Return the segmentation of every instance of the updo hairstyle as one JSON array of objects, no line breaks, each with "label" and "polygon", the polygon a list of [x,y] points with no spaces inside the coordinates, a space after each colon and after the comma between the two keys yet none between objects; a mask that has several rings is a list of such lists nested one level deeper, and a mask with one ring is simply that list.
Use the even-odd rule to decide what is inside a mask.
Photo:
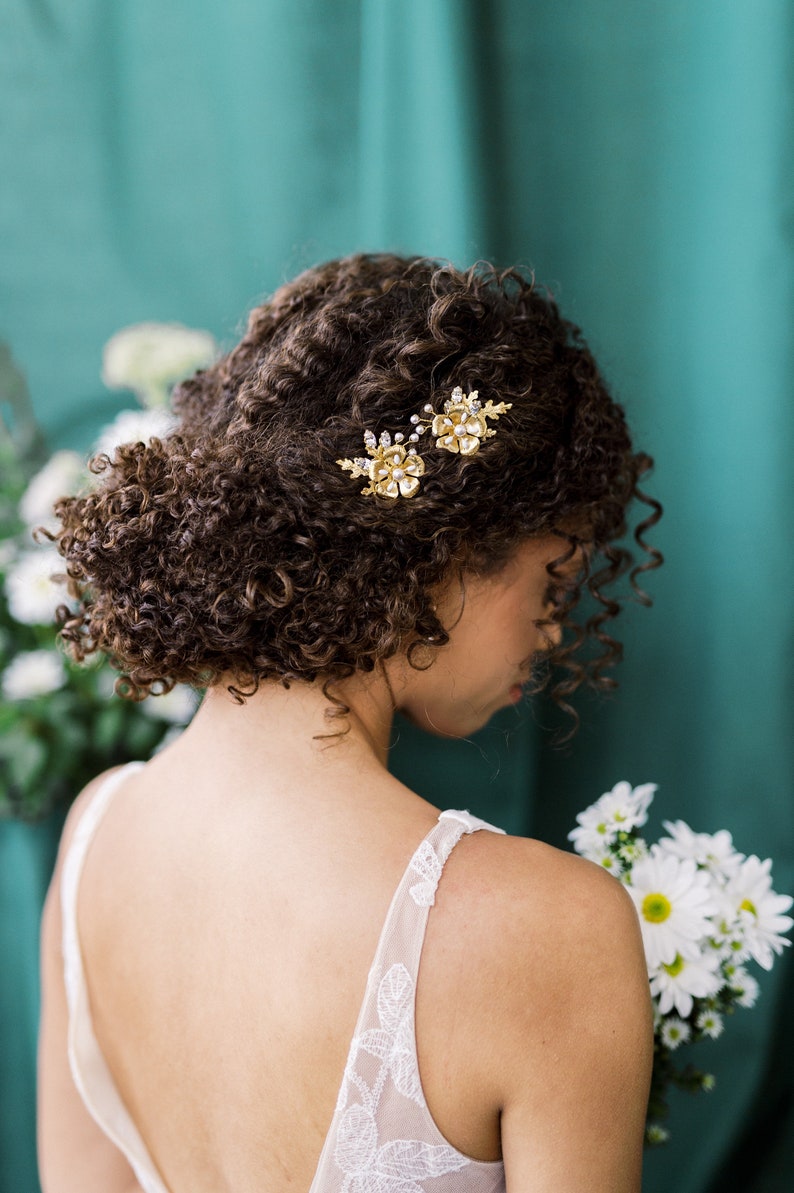
[{"label": "updo hairstyle", "polygon": [[[99,479],[93,492],[58,502],[59,542],[75,603],[58,611],[62,635],[76,660],[103,650],[121,673],[120,690],[136,699],[181,683],[204,687],[224,679],[238,699],[254,692],[262,680],[333,682],[373,667],[403,649],[418,660],[449,637],[434,610],[433,592],[454,574],[497,572],[522,541],[556,532],[568,546],[548,571],[556,619],[569,629],[555,655],[565,669],[553,692],[562,705],[583,679],[599,689],[613,686],[604,669],[620,657],[620,646],[604,628],[620,606],[605,590],[626,570],[641,601],[636,575],[662,562],[642,533],[659,519],[660,507],[637,488],[652,460],[633,451],[622,408],[611,399],[578,329],[561,317],[554,302],[521,274],[480,264],[465,271],[432,260],[385,255],[357,255],[309,269],[252,312],[242,341],[214,365],[181,384],[173,398],[180,425],[167,438],[128,444],[92,462]],[[409,499],[369,495],[335,461],[364,455],[363,432],[410,432],[412,416],[429,403],[439,411],[455,386],[512,406],[475,456],[437,450],[428,435],[419,445],[427,467],[418,493]],[[637,565],[624,545],[627,507],[635,497],[652,508],[635,533],[644,560]],[[585,547],[585,573],[572,589],[555,585],[555,570],[580,544]],[[590,617],[580,626],[570,617],[584,589],[592,597]],[[572,656],[588,639],[593,648]]]}]

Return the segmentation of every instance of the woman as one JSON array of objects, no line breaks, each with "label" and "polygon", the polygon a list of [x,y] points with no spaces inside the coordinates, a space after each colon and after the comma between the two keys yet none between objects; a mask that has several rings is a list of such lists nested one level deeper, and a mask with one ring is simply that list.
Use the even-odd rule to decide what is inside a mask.
[{"label": "woman", "polygon": [[[464,813],[443,813],[387,773],[389,734],[395,709],[436,734],[465,737],[542,680],[535,664],[548,657],[565,667],[554,693],[562,706],[582,679],[606,687],[604,669],[620,652],[604,625],[620,606],[604,589],[631,564],[616,543],[649,458],[633,451],[625,424],[577,331],[520,275],[389,256],[357,256],[309,270],[252,313],[241,344],[175,395],[182,425],[166,440],[120,447],[92,494],[59,502],[60,543],[78,605],[61,612],[63,635],[78,659],[101,648],[122,672],[121,687],[137,699],[184,681],[208,690],[190,729],[149,762],[101,776],[79,797],[69,818],[44,918],[40,1153],[44,1193],[161,1193],[514,1191],[637,1191],[652,1042],[647,979],[634,908],[620,886],[596,867],[535,841],[508,837]],[[584,588],[601,611],[578,629],[570,617]],[[597,647],[582,664],[574,653],[585,639]]]}]

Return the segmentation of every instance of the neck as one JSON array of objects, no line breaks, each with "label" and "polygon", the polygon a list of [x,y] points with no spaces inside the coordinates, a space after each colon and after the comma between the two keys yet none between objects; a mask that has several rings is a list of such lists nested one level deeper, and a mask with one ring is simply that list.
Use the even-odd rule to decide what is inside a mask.
[{"label": "neck", "polygon": [[337,707],[324,694],[322,680],[310,683],[293,682],[287,690],[279,681],[263,681],[258,691],[241,705],[228,693],[227,679],[210,688],[199,711],[185,736],[197,743],[207,740],[222,740],[225,748],[254,761],[272,756],[274,750],[304,751],[308,745],[328,757],[337,744],[345,746],[343,752],[349,765],[352,750],[369,757],[386,769],[394,711],[392,692],[385,669],[365,675],[358,674],[330,686],[331,694],[349,709],[349,713],[336,716],[330,715]]}]

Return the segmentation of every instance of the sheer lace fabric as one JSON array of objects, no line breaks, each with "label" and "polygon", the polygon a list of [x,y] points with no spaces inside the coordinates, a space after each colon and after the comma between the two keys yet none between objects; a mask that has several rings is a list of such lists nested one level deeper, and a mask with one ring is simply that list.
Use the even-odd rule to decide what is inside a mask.
[{"label": "sheer lace fabric", "polygon": [[[451,1146],[438,1129],[426,1105],[418,1069],[414,1022],[415,988],[428,915],[447,858],[462,835],[482,829],[501,832],[465,812],[445,811],[415,852],[396,891],[381,932],[331,1124],[309,1193],[497,1193],[505,1189],[503,1163],[475,1161]],[[69,1014],[68,1047],[71,1071],[83,1102],[100,1127],[126,1156],[144,1193],[168,1193],[116,1088],[93,1031],[78,936],[76,913],[78,886],[88,846],[115,791],[136,763],[107,779],[81,817],[64,864],[62,886],[64,971]]]}]

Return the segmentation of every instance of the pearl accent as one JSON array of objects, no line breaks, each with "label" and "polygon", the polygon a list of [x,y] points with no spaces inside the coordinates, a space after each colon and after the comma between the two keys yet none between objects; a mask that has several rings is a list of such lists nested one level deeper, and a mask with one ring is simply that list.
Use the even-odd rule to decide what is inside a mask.
[{"label": "pearl accent", "polygon": [[364,430],[364,442],[370,461],[361,456],[351,459],[340,459],[335,462],[355,478],[365,476],[370,484],[361,490],[362,496],[377,495],[393,498],[410,498],[419,490],[421,477],[425,474],[426,461],[416,447],[429,431],[437,449],[467,456],[475,455],[482,442],[495,436],[496,431],[487,425],[487,420],[494,421],[511,409],[512,403],[487,401],[483,406],[475,389],[465,396],[462,387],[456,386],[440,411],[436,411],[429,402],[424,405],[421,414],[413,413],[404,433],[384,431],[377,437],[371,429]]}]

